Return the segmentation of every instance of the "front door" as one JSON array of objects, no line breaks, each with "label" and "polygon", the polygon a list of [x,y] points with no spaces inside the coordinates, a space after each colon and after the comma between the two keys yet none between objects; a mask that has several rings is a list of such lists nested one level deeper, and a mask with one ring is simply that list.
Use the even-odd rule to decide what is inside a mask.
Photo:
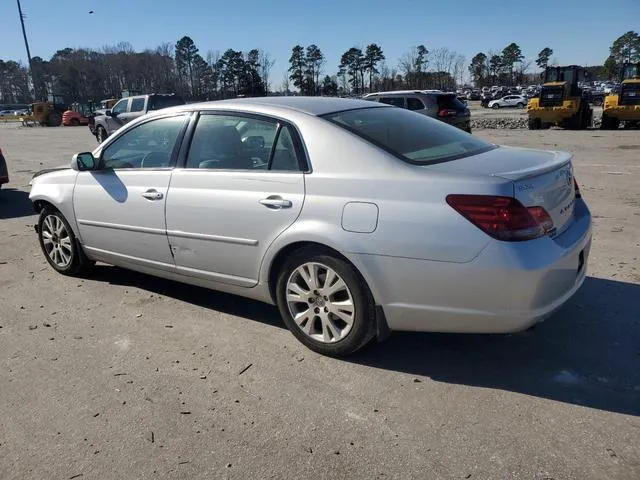
[{"label": "front door", "polygon": [[180,115],[151,120],[134,127],[110,142],[101,152],[98,170],[79,172],[76,182],[73,201],[81,238],[85,248],[100,258],[107,258],[115,263],[130,262],[145,264],[159,268],[173,268],[174,264],[167,239],[164,211],[168,188],[177,152],[178,140],[183,133],[187,116]]},{"label": "front door", "polygon": [[125,98],[120,100],[115,104],[111,110],[111,116],[106,116],[106,122],[108,127],[108,131],[109,135],[117,130],[124,125],[126,118],[126,114],[128,111],[128,107],[130,100],[129,98]]},{"label": "front door", "polygon": [[178,270],[187,275],[198,276],[225,283],[249,287],[256,284],[261,262],[269,245],[296,220],[301,210],[304,197],[304,166],[301,145],[292,126],[268,118],[238,115],[202,114],[198,121],[184,166],[173,171],[166,208],[167,232]]}]

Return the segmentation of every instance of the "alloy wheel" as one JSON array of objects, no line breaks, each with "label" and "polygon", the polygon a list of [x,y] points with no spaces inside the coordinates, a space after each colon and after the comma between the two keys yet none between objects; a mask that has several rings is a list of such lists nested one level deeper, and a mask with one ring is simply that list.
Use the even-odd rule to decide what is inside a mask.
[{"label": "alloy wheel", "polygon": [[73,252],[72,241],[68,231],[63,222],[57,215],[49,215],[44,218],[41,229],[41,234],[44,248],[46,253],[52,262],[60,268],[66,268],[71,262],[73,258]]},{"label": "alloy wheel", "polygon": [[298,267],[291,274],[286,285],[286,300],[289,311],[294,321],[303,333],[314,340],[326,343],[335,343],[345,338],[352,329],[355,319],[356,310],[351,291],[345,281],[331,268],[321,263],[309,262]]}]

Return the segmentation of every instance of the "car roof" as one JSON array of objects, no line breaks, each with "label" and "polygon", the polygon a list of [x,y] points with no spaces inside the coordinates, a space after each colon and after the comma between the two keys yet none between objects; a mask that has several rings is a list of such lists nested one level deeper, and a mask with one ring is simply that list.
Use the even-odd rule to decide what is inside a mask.
[{"label": "car roof", "polygon": [[[365,100],[344,98],[328,97],[281,96],[241,98],[187,104],[170,108],[174,110],[214,110],[218,109],[233,110],[245,110],[254,109],[266,112],[276,113],[297,112],[315,116],[319,116],[335,112],[366,108],[381,108],[389,106]],[[164,109],[158,112],[168,110]]]}]

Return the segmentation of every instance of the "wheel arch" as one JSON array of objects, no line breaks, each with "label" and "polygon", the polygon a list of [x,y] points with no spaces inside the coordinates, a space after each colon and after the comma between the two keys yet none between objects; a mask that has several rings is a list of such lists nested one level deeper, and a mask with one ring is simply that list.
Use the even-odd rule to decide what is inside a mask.
[{"label": "wheel arch", "polygon": [[330,242],[317,241],[319,240],[298,240],[279,247],[269,262],[266,269],[266,280],[268,287],[268,292],[273,303],[277,305],[276,289],[278,276],[288,256],[299,249],[310,247],[325,251],[330,254],[342,260],[352,266],[361,278],[373,297],[376,309],[375,330],[375,335],[378,341],[382,341],[388,337],[390,332],[384,310],[379,300],[381,298],[375,288],[375,284],[370,281],[369,276],[364,266],[359,264],[347,255],[341,252],[336,248],[329,245]]}]

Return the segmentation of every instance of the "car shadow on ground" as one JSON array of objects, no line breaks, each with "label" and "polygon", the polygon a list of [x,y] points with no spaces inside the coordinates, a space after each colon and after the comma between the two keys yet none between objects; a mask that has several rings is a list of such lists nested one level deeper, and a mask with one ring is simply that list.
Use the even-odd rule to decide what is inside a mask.
[{"label": "car shadow on ground", "polygon": [[370,345],[346,360],[356,363],[382,369],[429,377],[434,381],[503,390],[614,412],[640,416],[640,285],[631,283],[589,277],[574,298],[553,317],[529,331],[510,335],[472,335],[405,333],[395,332],[386,342]]},{"label": "car shadow on ground", "polygon": [[[433,381],[511,391],[532,396],[609,411],[640,416],[640,315],[637,307],[640,296],[640,285],[624,282],[588,277],[576,296],[553,317],[529,331],[510,335],[478,335],[395,332],[383,343],[373,342],[362,350],[342,361],[418,376],[430,377]],[[162,279],[114,267],[100,265],[84,278],[116,285],[136,287],[208,309],[257,321],[270,326],[285,328],[278,311],[275,307],[233,295]]]},{"label": "car shadow on ground", "polygon": [[29,199],[29,193],[20,190],[7,188],[3,187],[0,191],[0,219],[7,219],[16,218],[34,215],[36,213]]},{"label": "car shadow on ground", "polygon": [[134,287],[222,313],[242,317],[280,328],[286,328],[276,307],[271,305],[238,296],[151,276],[117,267],[100,264],[85,274],[84,278],[116,285]]}]

